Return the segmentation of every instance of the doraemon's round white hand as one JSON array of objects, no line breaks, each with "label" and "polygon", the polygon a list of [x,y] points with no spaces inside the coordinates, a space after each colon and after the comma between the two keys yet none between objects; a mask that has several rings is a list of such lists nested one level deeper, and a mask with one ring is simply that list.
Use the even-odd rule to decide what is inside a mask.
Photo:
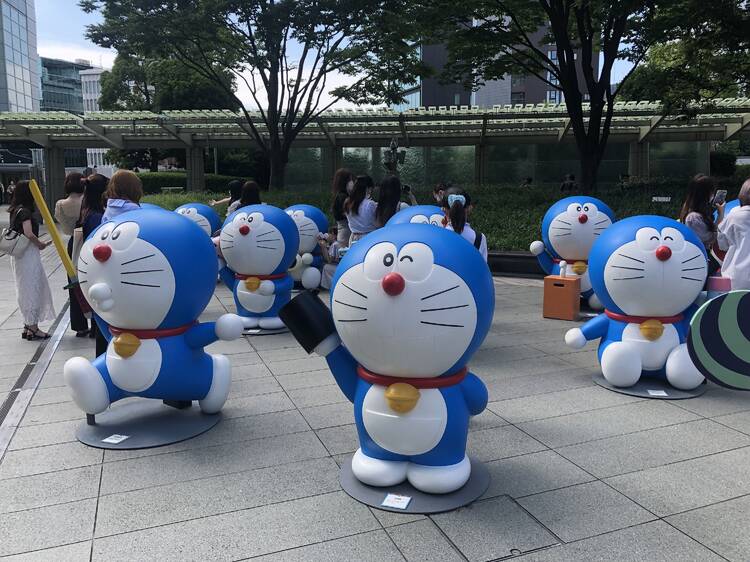
[{"label": "doraemon's round white hand", "polygon": [[258,291],[261,295],[269,296],[274,294],[275,287],[273,282],[269,280],[263,280],[260,284]]},{"label": "doraemon's round white hand", "polygon": [[312,254],[308,253],[306,253],[302,255],[301,260],[304,265],[311,265],[313,262],[313,258]]},{"label": "doraemon's round white hand", "polygon": [[537,256],[543,253],[545,249],[544,243],[541,241],[535,241],[531,243],[530,247],[530,251],[533,255]]},{"label": "doraemon's round white hand", "polygon": [[581,329],[579,328],[574,328],[567,331],[565,335],[565,344],[574,349],[581,349],[586,346],[587,341]]},{"label": "doraemon's round white hand", "polygon": [[96,283],[89,289],[88,294],[89,298],[95,302],[100,310],[105,312],[111,310],[115,304],[112,298],[112,291],[108,284],[104,283]]},{"label": "doraemon's round white hand", "polygon": [[215,322],[215,331],[217,336],[220,340],[229,341],[238,339],[242,336],[244,329],[243,319],[235,314],[224,314]]}]

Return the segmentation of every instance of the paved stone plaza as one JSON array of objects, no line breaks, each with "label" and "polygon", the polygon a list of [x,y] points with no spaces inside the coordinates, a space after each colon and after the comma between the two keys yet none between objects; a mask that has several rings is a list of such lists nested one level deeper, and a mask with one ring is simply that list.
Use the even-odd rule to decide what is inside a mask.
[{"label": "paved stone plaza", "polygon": [[[713,387],[701,398],[675,402],[636,399],[599,388],[590,380],[597,367],[594,347],[572,354],[561,339],[569,324],[541,319],[541,281],[496,278],[496,310],[492,331],[470,367],[488,386],[491,401],[487,410],[472,421],[468,452],[487,463],[493,479],[489,491],[471,507],[427,518],[373,510],[352,500],[339,488],[337,467],[358,447],[351,407],[337,387],[322,357],[308,357],[289,335],[259,337],[212,345],[210,350],[230,355],[235,381],[220,424],[197,439],[158,449],[119,453],[89,448],[75,441],[74,428],[84,420],[63,386],[62,365],[72,355],[93,356],[93,340],[73,338],[65,315],[44,351],[37,353],[38,342],[22,342],[8,257],[1,257],[0,268],[3,292],[0,298],[0,390],[4,399],[24,372],[28,379],[0,433],[0,555],[13,560],[234,560],[260,557],[264,560],[481,561],[515,557],[525,561],[642,560],[749,560],[750,546],[746,525],[750,504],[750,396]],[[50,248],[44,254],[59,312],[64,301],[62,272]],[[220,287],[205,316],[213,319],[233,306],[229,292]],[[31,400],[19,415],[18,404]]]}]

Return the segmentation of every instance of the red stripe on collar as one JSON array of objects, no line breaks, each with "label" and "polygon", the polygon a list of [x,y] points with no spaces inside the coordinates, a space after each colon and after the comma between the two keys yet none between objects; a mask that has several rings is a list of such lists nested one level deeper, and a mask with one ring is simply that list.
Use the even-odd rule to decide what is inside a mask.
[{"label": "red stripe on collar", "polygon": [[631,316],[617,313],[606,310],[604,312],[610,319],[628,323],[642,323],[648,320],[657,320],[664,324],[672,324],[681,322],[685,317],[681,314],[675,316],[661,317],[654,316],[650,317],[638,316]]},{"label": "red stripe on collar", "polygon": [[387,387],[396,383],[405,383],[418,388],[428,389],[433,388],[442,388],[459,384],[465,377],[467,373],[467,368],[465,367],[455,373],[444,377],[426,378],[406,378],[382,375],[370,372],[362,366],[358,364],[357,369],[357,373],[359,377],[369,383]]},{"label": "red stripe on collar", "polygon": [[285,272],[283,273],[268,275],[247,275],[243,274],[235,273],[235,279],[241,280],[245,280],[251,278],[256,278],[260,280],[267,280],[280,279],[286,276],[288,274]]},{"label": "red stripe on collar", "polygon": [[140,330],[119,328],[111,326],[109,326],[110,332],[115,336],[126,333],[134,335],[139,339],[156,339],[180,335],[186,332],[196,324],[196,322],[193,322],[176,328],[162,329],[152,329]]}]

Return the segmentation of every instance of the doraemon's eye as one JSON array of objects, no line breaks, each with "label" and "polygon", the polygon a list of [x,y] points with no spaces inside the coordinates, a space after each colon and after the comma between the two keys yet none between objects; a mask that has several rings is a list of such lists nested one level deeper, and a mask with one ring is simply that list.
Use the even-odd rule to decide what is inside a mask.
[{"label": "doraemon's eye", "polygon": [[424,215],[416,215],[411,218],[410,223],[419,224],[425,224],[429,222],[428,218]]},{"label": "doraemon's eye", "polygon": [[395,245],[387,242],[377,244],[370,249],[365,257],[363,265],[364,273],[367,278],[371,280],[379,280],[393,269],[396,258],[397,252]]},{"label": "doraemon's eye", "polygon": [[567,214],[571,217],[576,217],[580,214],[581,210],[581,205],[576,203],[573,203],[568,206],[566,210]]},{"label": "doraemon's eye", "polygon": [[583,211],[588,213],[590,209],[588,205],[584,205],[583,207]]},{"label": "doraemon's eye", "polygon": [[103,227],[102,227],[98,234],[98,238],[104,241],[108,239],[115,225],[109,224]]},{"label": "doraemon's eye", "polygon": [[303,211],[299,210],[301,211],[295,211],[292,216],[294,217],[292,218],[299,219],[304,218],[305,215]]},{"label": "doraemon's eye", "polygon": [[674,228],[668,227],[661,230],[661,236],[663,244],[667,246],[674,251],[680,251],[684,248],[685,240],[681,232]]},{"label": "doraemon's eye", "polygon": [[442,214],[433,214],[430,218],[430,223],[436,226],[441,227],[443,226],[444,215]]},{"label": "doraemon's eye", "polygon": [[237,214],[232,221],[232,223],[238,226],[239,226],[246,223],[247,221],[247,214],[243,212],[238,214]]},{"label": "doraemon's eye", "polygon": [[576,209],[578,211],[576,212],[581,212],[582,208],[579,204]]},{"label": "doraemon's eye", "polygon": [[661,237],[658,231],[653,228],[648,227],[639,229],[636,234],[636,242],[639,247],[640,248],[645,251],[651,251],[656,249],[661,243]]},{"label": "doraemon's eye", "polygon": [[598,213],[598,208],[595,204],[591,203],[588,203],[584,208],[585,212],[591,217],[595,217]]},{"label": "doraemon's eye", "polygon": [[176,212],[179,214],[183,215],[187,214],[187,210],[185,209],[180,209]]},{"label": "doraemon's eye", "polygon": [[247,222],[253,226],[257,228],[261,224],[264,222],[264,217],[262,213],[255,212],[250,214],[247,218]]},{"label": "doraemon's eye", "polygon": [[134,222],[126,222],[116,226],[112,232],[111,239],[111,244],[115,250],[123,250],[128,248],[136,239],[140,229],[138,224]]},{"label": "doraemon's eye", "polygon": [[433,269],[434,263],[434,256],[432,251],[429,246],[421,243],[411,243],[404,246],[398,254],[398,262],[397,271],[402,274],[407,281],[418,282],[425,280],[429,276]]}]

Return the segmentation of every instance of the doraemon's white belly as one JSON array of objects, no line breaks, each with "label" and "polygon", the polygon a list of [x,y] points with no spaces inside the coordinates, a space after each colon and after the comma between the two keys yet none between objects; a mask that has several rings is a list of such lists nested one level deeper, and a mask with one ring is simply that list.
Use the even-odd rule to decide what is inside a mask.
[{"label": "doraemon's white belly", "polygon": [[241,281],[237,286],[236,292],[237,298],[241,305],[248,311],[256,313],[261,313],[265,312],[271,308],[275,300],[275,295],[263,295],[257,292],[249,291]]},{"label": "doraemon's white belly", "polygon": [[640,331],[640,324],[634,323],[630,323],[625,327],[622,337],[622,341],[627,341],[635,345],[640,355],[642,363],[642,368],[646,370],[657,370],[663,368],[670,352],[680,344],[678,332],[673,324],[664,324],[664,330],[660,338],[654,341],[650,341],[643,337]]},{"label": "doraemon's white belly", "polygon": [[416,455],[428,452],[436,446],[441,440],[447,424],[447,409],[444,398],[438,389],[420,389],[420,397],[414,409],[405,414],[399,414],[390,408],[385,397],[386,387],[374,385],[368,390],[362,405],[362,417],[365,428],[370,437],[382,448],[395,453],[406,455]]},{"label": "doraemon's white belly", "polygon": [[162,361],[162,353],[157,340],[153,339],[140,340],[140,345],[135,354],[127,358],[119,356],[115,351],[113,339],[108,346],[106,356],[106,365],[113,383],[118,387],[129,392],[141,392],[152,386],[160,372]]}]

